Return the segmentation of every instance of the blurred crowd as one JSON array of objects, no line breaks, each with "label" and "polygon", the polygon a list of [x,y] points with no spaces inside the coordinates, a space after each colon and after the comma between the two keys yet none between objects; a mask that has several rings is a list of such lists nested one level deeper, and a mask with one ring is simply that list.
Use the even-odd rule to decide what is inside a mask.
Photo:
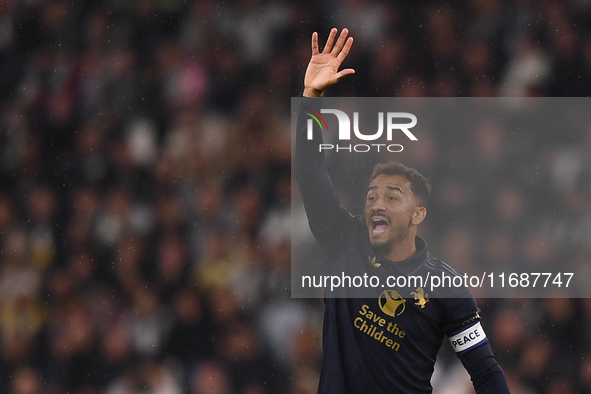
[{"label": "blurred crowd", "polygon": [[[583,96],[591,93],[591,5],[588,1],[466,0],[449,3],[360,0],[329,1],[321,4],[293,1],[138,0],[134,1],[0,0],[0,374],[0,391],[13,394],[54,393],[91,394],[283,394],[315,393],[319,371],[323,300],[298,300],[290,298],[290,97],[300,95],[313,30],[325,36],[331,27],[349,27],[357,42],[346,63],[358,72],[330,91],[333,96]],[[480,300],[486,330],[515,393],[591,393],[591,302],[587,299]],[[456,266],[481,249],[507,264],[520,256],[540,260],[540,264],[560,262],[560,249],[551,246],[571,235],[533,234],[522,248],[503,226],[536,198],[516,182],[478,201],[458,187],[442,187],[434,195],[441,216],[432,220],[428,239],[441,244],[439,257]],[[547,180],[555,189],[557,221],[579,220],[578,240],[568,258],[578,258],[581,268],[589,262],[590,184],[591,131],[585,129],[578,138],[576,150],[531,149],[531,164],[555,171]],[[494,165],[496,146],[503,138],[493,131],[482,134],[478,165]],[[473,219],[470,230],[444,231],[454,224],[455,212],[472,219],[484,212],[498,219],[495,227]],[[439,144],[424,156],[432,168],[443,167],[450,158]],[[453,356],[442,350],[442,386],[456,375]],[[474,232],[485,233],[485,244],[474,242]],[[459,175],[453,181],[468,186],[472,180]]]}]

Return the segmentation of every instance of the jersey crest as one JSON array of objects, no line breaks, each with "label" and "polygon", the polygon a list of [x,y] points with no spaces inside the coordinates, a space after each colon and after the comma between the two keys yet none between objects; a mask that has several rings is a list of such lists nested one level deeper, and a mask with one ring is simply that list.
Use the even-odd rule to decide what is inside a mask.
[{"label": "jersey crest", "polygon": [[426,294],[423,287],[417,287],[417,289],[411,293],[416,301],[418,301],[414,304],[421,307],[421,308],[425,308],[426,305],[429,300],[429,296],[427,292]]}]

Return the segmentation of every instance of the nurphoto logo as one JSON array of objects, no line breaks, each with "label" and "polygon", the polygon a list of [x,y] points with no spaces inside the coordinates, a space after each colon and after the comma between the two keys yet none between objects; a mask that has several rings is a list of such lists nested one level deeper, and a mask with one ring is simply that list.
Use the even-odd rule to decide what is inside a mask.
[{"label": "nurphoto logo", "polygon": [[[410,141],[417,141],[416,136],[409,130],[417,124],[417,119],[414,114],[406,112],[381,112],[377,113],[378,121],[377,131],[369,133],[362,133],[359,124],[359,112],[353,112],[353,133],[359,140],[366,141],[376,141],[381,138],[386,130],[386,140],[390,142],[397,131],[401,131]],[[350,117],[343,111],[336,109],[321,109],[319,112],[310,108],[304,108],[309,111],[305,113],[312,118],[307,121],[307,140],[313,140],[313,134],[314,122],[318,125],[321,131],[328,131],[328,126],[326,121],[322,114],[332,114],[336,116],[338,123],[338,141],[351,141],[351,124]],[[399,144],[392,144],[380,143],[347,145],[323,143],[319,145],[319,151],[327,150],[355,152],[368,152],[374,150],[378,152],[382,149],[392,152],[402,152],[403,146]],[[401,122],[401,120],[406,120],[406,122]]]}]

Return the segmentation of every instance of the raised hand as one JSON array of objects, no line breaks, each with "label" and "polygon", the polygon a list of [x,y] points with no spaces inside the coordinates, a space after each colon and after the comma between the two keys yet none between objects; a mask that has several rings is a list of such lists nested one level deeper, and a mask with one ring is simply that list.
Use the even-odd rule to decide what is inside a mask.
[{"label": "raised hand", "polygon": [[353,43],[353,37],[347,38],[348,34],[348,29],[344,28],[335,43],[335,39],[337,35],[337,28],[332,28],[323,51],[319,53],[318,39],[318,35],[315,31],[312,35],[312,55],[305,74],[304,83],[304,91],[303,96],[308,97],[321,97],[327,87],[335,84],[341,79],[347,75],[355,73],[353,69],[349,68],[338,71],[339,67],[348,54]]}]

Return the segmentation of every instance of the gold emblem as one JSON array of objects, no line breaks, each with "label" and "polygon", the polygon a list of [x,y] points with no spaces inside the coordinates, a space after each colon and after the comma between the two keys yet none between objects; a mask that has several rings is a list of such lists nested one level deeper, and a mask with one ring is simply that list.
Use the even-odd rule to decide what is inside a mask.
[{"label": "gold emblem", "polygon": [[379,306],[382,311],[389,316],[395,317],[398,316],[404,312],[406,300],[395,290],[384,290],[380,295],[378,301]]},{"label": "gold emblem", "polygon": [[376,263],[376,259],[375,255],[372,259],[369,255],[368,257],[369,263],[376,268],[381,266],[381,263]]},{"label": "gold emblem", "polygon": [[429,301],[428,293],[425,293],[423,288],[422,287],[418,287],[415,292],[411,292],[411,295],[413,295],[415,300],[417,300],[418,301],[414,304],[416,305],[422,307],[420,308],[425,308],[426,303]]},{"label": "gold emblem", "polygon": [[469,324],[476,320],[480,320],[482,318],[479,315],[479,313],[475,313],[477,314],[471,318],[467,320],[462,323],[462,326]]}]

